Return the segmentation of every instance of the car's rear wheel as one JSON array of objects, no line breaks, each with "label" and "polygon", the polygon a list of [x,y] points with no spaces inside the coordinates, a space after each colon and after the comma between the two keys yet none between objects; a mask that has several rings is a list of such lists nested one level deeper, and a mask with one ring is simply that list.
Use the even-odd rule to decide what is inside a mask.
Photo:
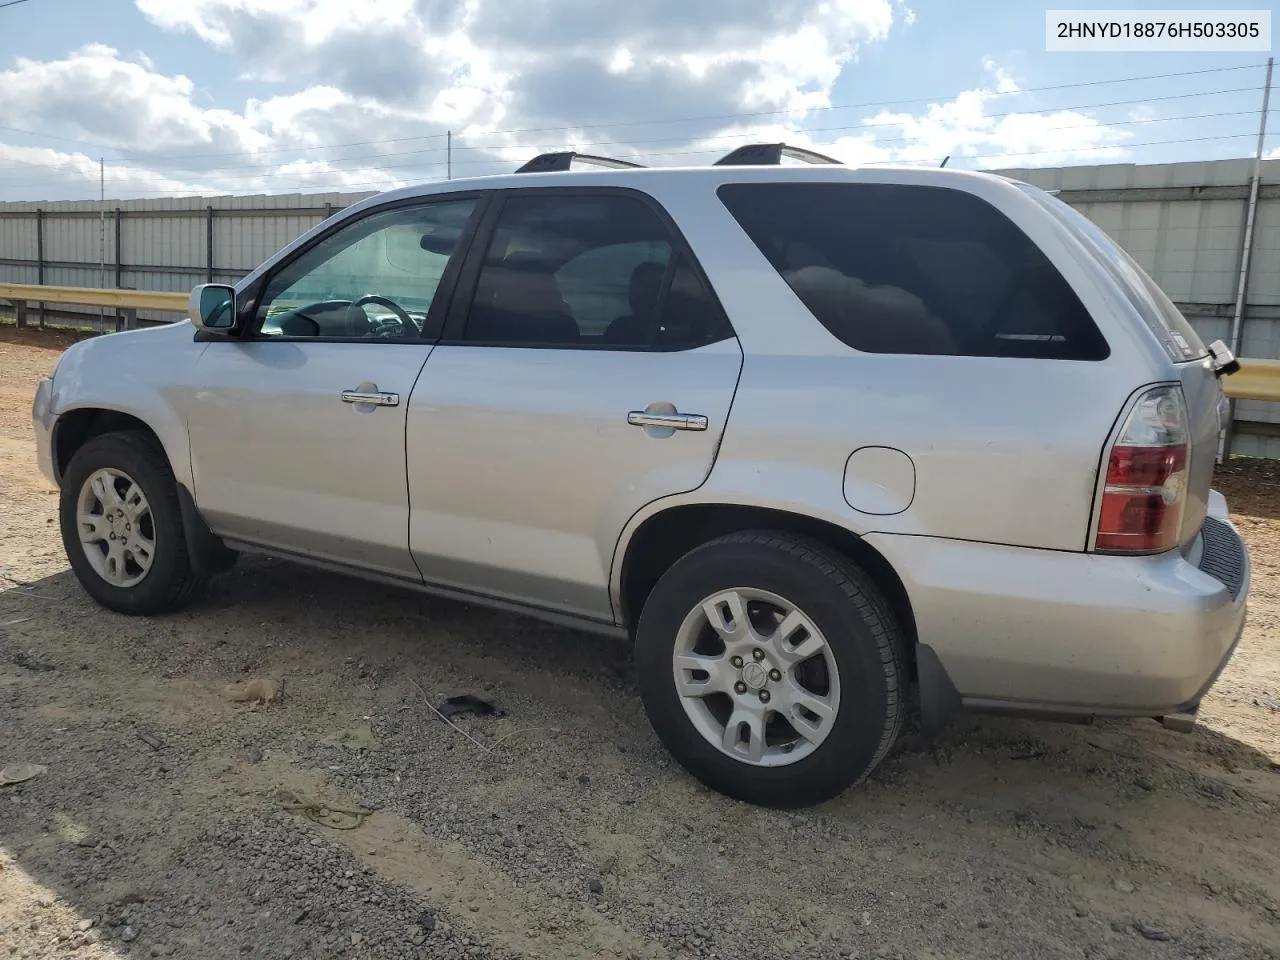
[{"label": "car's rear wheel", "polygon": [[133,431],[107,434],[91,439],[74,454],[61,480],[60,528],[69,563],[83,587],[99,604],[119,613],[138,615],[156,614],[179,609],[193,598],[206,581],[192,570],[182,525],[176,482],[164,453],[145,434]]},{"label": "car's rear wheel", "polygon": [[880,591],[860,569],[822,544],[768,531],[731,534],[694,549],[661,578],[646,601],[637,630],[637,673],[646,710],[662,742],[689,772],[719,792],[753,803],[782,807],[809,805],[831,799],[866,776],[883,757],[899,734],[904,713],[902,635]]}]

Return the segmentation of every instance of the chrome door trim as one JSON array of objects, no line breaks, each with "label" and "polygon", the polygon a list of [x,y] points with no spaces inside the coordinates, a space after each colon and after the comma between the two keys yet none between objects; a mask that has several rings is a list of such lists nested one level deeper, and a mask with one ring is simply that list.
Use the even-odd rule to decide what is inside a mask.
[{"label": "chrome door trim", "polygon": [[370,392],[355,390],[344,390],[341,394],[342,401],[346,403],[393,407],[398,406],[400,401],[399,394],[384,392]]},{"label": "chrome door trim", "polygon": [[704,431],[708,429],[709,422],[707,417],[703,415],[675,413],[653,413],[645,411],[630,411],[627,416],[627,423],[634,426],[668,428],[682,430]]}]

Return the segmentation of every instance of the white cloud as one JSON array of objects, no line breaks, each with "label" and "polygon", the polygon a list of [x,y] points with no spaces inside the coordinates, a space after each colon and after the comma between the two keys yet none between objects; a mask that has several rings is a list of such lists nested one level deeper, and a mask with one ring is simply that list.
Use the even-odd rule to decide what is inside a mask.
[{"label": "white cloud", "polygon": [[618,47],[615,51],[609,65],[610,71],[614,73],[624,73],[634,65],[634,58],[630,52],[626,47]]},{"label": "white cloud", "polygon": [[[148,57],[91,44],[50,62],[20,58],[0,76],[0,123],[98,142],[129,158],[108,162],[108,185],[121,193],[236,192],[384,188],[443,175],[445,130],[452,130],[456,176],[507,169],[541,150],[573,147],[660,163],[702,163],[745,142],[779,140],[813,147],[852,163],[936,162],[948,153],[977,167],[1116,158],[1127,136],[1077,111],[1010,113],[997,107],[1020,94],[1009,70],[988,57],[982,64],[988,82],[943,103],[864,118],[826,114],[836,79],[866,44],[886,42],[896,22],[910,24],[916,15],[900,0],[780,0],[752,5],[735,0],[660,0],[630,5],[584,0],[275,0],[134,0],[141,11],[163,29],[188,32],[226,54],[228,65],[257,81],[263,95],[235,107],[216,105],[187,76],[163,74]],[[89,154],[0,145],[0,198],[97,194],[97,164]]]},{"label": "white cloud", "polygon": [[96,140],[119,147],[145,145],[150,149],[201,144],[226,150],[251,148],[265,144],[265,137],[250,126],[243,116],[225,109],[201,109],[192,104],[193,82],[183,75],[160,75],[145,59],[125,60],[111,47],[92,43],[59,60],[41,62],[19,57],[12,69],[0,72],[0,116],[8,123],[46,127],[65,123]]},{"label": "white cloud", "polygon": [[985,57],[982,62],[982,67],[996,79],[995,92],[1001,94],[1009,94],[1018,92],[1019,87],[1007,70],[990,57]]},{"label": "white cloud", "polygon": [[[0,197],[12,199],[81,199],[98,196],[100,171],[98,158],[41,147],[25,147],[0,144]],[[110,197],[145,195],[161,192],[170,194],[200,192],[199,185],[139,167],[114,164],[104,170],[105,186]]]},{"label": "white cloud", "polygon": [[306,45],[314,45],[343,31],[404,22],[413,12],[413,0],[366,0],[353,4],[340,0],[185,0],[136,0],[138,9],[159,25],[168,28],[188,28],[205,40],[223,48],[230,48],[237,36],[236,23],[277,19],[297,27],[297,40]]},{"label": "white cloud", "polygon": [[[753,109],[794,109],[822,102],[843,65],[855,56],[861,44],[885,40],[895,19],[892,0],[773,0],[769,3],[743,3],[738,0],[651,0],[642,4],[615,4],[592,0],[368,0],[355,4],[341,0],[136,0],[140,11],[164,28],[187,31],[232,54],[258,79],[321,78],[349,92],[397,102],[432,102],[451,89],[470,89],[485,96],[461,98],[496,115],[454,119],[498,123],[512,111],[529,124],[583,122],[581,101],[550,94],[603,81],[608,95],[635,98],[658,92],[657,112],[684,103],[709,113]],[[623,64],[643,64],[639,84]]]},{"label": "white cloud", "polygon": [[941,104],[931,104],[921,113],[883,111],[865,121],[869,130],[873,131],[878,145],[891,148],[895,160],[938,163],[945,157],[968,161],[973,166],[986,169],[1010,166],[1045,166],[1076,161],[1091,162],[1126,157],[1125,142],[1133,137],[1129,131],[1109,126],[1078,110],[1024,111],[992,109],[1000,106],[1004,97],[1020,92],[1018,84],[1007,71],[988,57],[982,64],[995,80],[994,87],[970,89]]}]

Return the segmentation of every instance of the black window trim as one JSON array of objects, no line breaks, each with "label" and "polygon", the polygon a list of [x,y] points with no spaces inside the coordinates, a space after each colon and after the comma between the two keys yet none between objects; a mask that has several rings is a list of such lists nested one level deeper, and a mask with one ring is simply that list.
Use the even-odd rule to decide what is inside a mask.
[{"label": "black window trim", "polygon": [[[243,303],[237,297],[237,311],[242,321],[240,331],[233,337],[216,337],[247,342],[374,344],[432,344],[440,342],[439,336],[353,338],[320,336],[312,337],[262,336],[259,332],[264,319],[257,316],[263,295],[273,279],[303,256],[337,233],[372,216],[394,210],[464,200],[476,200],[476,206],[462,234],[458,247],[450,257],[437,288],[428,316],[434,313],[443,318],[447,318],[462,264],[471,250],[480,224],[488,212],[496,190],[467,190],[443,192],[402,198],[372,206],[356,215],[339,220],[274,265],[255,280],[243,293]],[[445,325],[442,321],[438,326],[442,334]]]},{"label": "black window trim", "polygon": [[[738,337],[727,312],[692,248],[665,207],[652,195],[634,188],[610,186],[593,187],[513,187],[492,191],[494,195],[476,224],[475,234],[470,238],[466,255],[450,293],[450,304],[438,346],[454,346],[623,352],[669,353],[696,349]],[[594,197],[611,195],[638,199],[656,215],[668,234],[671,252],[645,344],[577,343],[522,341],[479,341],[466,339],[466,329],[481,270],[507,198],[529,196]],[[718,314],[724,336],[697,346],[655,344],[659,323],[680,257],[685,258],[706,290]]]},{"label": "black window trim", "polygon": [[[949,191],[971,197],[990,209],[1007,223],[1020,237],[1037,250],[1075,298],[1089,327],[1084,333],[1086,339],[1093,339],[1098,350],[1097,355],[1084,357],[1052,356],[959,352],[939,355],[962,359],[986,359],[1027,361],[1032,360],[1056,363],[1102,363],[1111,357],[1112,349],[1108,338],[1062,270],[1010,216],[985,197],[952,185],[863,181],[839,181],[805,179],[740,180],[733,179],[720,182],[715,189],[717,199],[731,219],[749,242],[759,250],[758,245],[738,218],[722,192],[735,187],[804,184],[845,184],[869,187],[903,187],[925,191]],[[854,351],[871,356],[923,356],[915,353],[891,351],[883,353],[861,350],[836,335],[838,340]],[[793,288],[792,292],[805,308],[809,309]],[[790,290],[790,284],[779,273],[779,278]],[[821,318],[814,316],[815,321],[826,327]]]}]

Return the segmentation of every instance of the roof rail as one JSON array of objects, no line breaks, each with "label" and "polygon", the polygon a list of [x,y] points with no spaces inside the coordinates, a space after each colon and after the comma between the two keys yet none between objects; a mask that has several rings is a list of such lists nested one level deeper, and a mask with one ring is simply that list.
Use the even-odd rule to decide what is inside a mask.
[{"label": "roof rail", "polygon": [[805,148],[792,146],[782,143],[745,144],[716,161],[714,165],[780,165],[783,156],[811,163],[841,164],[841,161]]},{"label": "roof rail", "polygon": [[578,160],[610,168],[640,168],[644,165],[618,159],[568,151],[546,153],[536,156],[517,169],[516,173],[557,172],[570,170],[573,161]]}]

